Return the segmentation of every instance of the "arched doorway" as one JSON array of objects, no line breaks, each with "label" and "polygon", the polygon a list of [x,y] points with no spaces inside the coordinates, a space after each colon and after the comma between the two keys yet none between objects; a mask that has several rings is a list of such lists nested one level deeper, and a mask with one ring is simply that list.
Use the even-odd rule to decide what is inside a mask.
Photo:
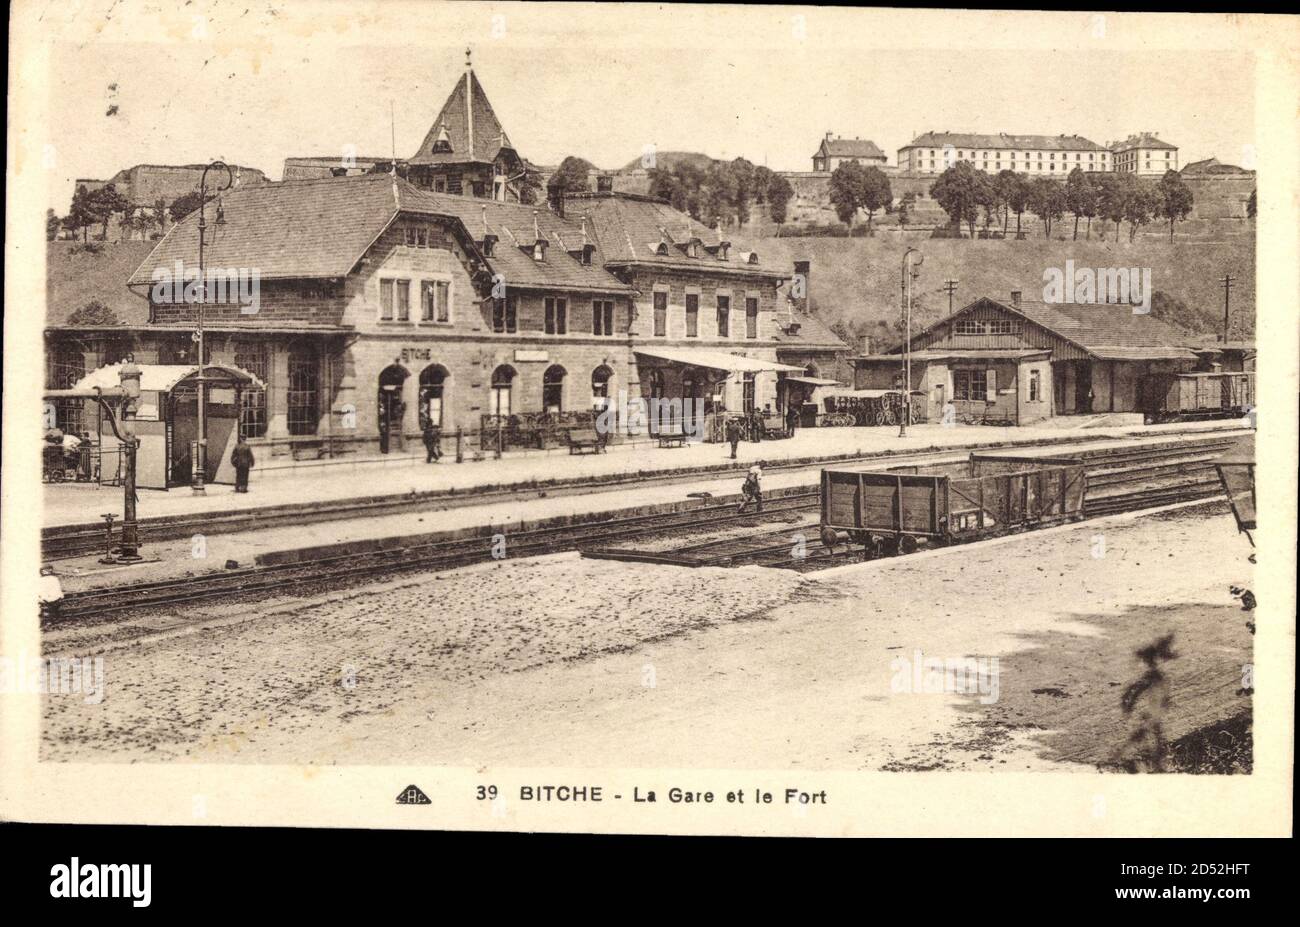
[{"label": "arched doorway", "polygon": [[512,412],[512,388],[516,373],[513,367],[505,364],[496,368],[492,375],[489,414],[500,416],[509,416]]},{"label": "arched doorway", "polygon": [[567,372],[564,367],[557,365],[552,365],[544,372],[542,404],[544,413],[557,414],[563,412],[564,382]]},{"label": "arched doorway", "polygon": [[377,397],[377,412],[380,452],[386,454],[393,450],[400,451],[404,449],[404,444],[402,431],[405,408],[403,397],[403,386],[409,374],[407,370],[399,365],[394,364],[385,368],[379,375]]},{"label": "arched doorway", "polygon": [[614,373],[607,365],[601,365],[593,370],[591,379],[592,397],[592,407],[595,412],[599,412],[605,409],[609,402],[609,388]]},{"label": "arched doorway", "polygon": [[449,374],[445,367],[437,364],[432,364],[423,369],[419,376],[419,426],[422,432],[426,423],[431,424],[433,428],[441,430],[444,425],[446,382]]}]

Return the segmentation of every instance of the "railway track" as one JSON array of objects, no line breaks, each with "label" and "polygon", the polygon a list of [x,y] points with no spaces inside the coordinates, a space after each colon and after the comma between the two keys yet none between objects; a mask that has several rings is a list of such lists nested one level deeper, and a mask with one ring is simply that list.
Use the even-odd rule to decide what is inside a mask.
[{"label": "railway track", "polygon": [[[516,559],[575,550],[605,558],[694,566],[755,564],[809,570],[861,559],[861,551],[840,551],[822,556],[815,517],[820,505],[817,486],[791,488],[768,496],[763,513],[736,513],[736,497],[722,497],[698,508],[670,513],[603,518],[585,523],[509,532],[505,537],[504,558]],[[64,598],[57,624],[196,603],[217,598],[233,601],[313,587],[312,593],[339,586],[350,586],[413,570],[448,570],[502,558],[493,556],[495,535],[488,528],[478,535],[358,554],[354,553],[291,564],[245,567],[180,579],[137,583],[73,593]],[[1078,455],[1089,462],[1090,491],[1083,508],[1087,518],[1218,495],[1217,482],[1205,476],[1215,453],[1233,444],[1233,439],[1218,438],[1139,450],[1096,451]],[[760,529],[735,538],[712,539],[694,544],[679,543],[690,536],[732,527]],[[629,550],[610,545],[649,538],[672,539],[671,551]],[[791,556],[796,534],[803,534],[809,556],[801,560]],[[1103,478],[1103,492],[1092,492],[1093,475]],[[789,516],[810,518],[805,524],[790,524]],[[778,528],[763,523],[785,520]]]},{"label": "railway track", "polygon": [[[577,486],[516,487],[467,492],[449,492],[361,497],[320,503],[301,503],[267,507],[254,510],[146,518],[139,521],[139,536],[144,543],[190,538],[195,532],[210,536],[248,530],[424,511],[441,511],[468,505],[480,505],[497,500],[510,500],[534,492],[554,496],[616,489],[621,486],[696,481],[714,474],[720,479],[735,475],[735,469],[715,472],[674,472],[644,476],[619,476]],[[103,525],[74,525],[49,527],[42,530],[42,558],[48,562],[102,553],[120,540],[120,520],[109,533]],[[886,466],[906,463],[913,457],[932,457],[946,453],[929,451],[883,458],[874,454],[833,460],[836,465],[852,464],[858,461],[879,461]],[[769,472],[817,468],[824,464],[802,462],[769,466]],[[1192,443],[1223,447],[1236,439],[1214,435]],[[1015,447],[1021,449],[1061,446],[1061,442],[1045,441]],[[1142,454],[1138,448],[1117,453],[1120,460]],[[1085,451],[1073,456],[1086,457],[1091,452]]]}]

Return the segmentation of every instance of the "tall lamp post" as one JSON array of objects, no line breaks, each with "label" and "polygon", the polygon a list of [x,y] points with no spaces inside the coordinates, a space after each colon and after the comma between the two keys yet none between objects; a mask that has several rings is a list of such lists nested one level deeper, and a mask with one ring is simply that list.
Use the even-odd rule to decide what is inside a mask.
[{"label": "tall lamp post", "polygon": [[[905,309],[904,381],[903,392],[904,398],[899,437],[907,437],[907,426],[910,422],[911,404],[911,380],[910,335],[913,282],[919,275],[918,267],[923,263],[924,257],[917,249],[909,247],[903,255],[902,268]],[[911,261],[913,254],[917,255],[915,262]]]},{"label": "tall lamp post", "polygon": [[[215,168],[224,169],[227,174],[226,185],[217,189],[218,194],[232,188],[234,179],[230,166],[222,161],[218,160],[206,165],[201,175],[198,261],[199,281],[199,297],[197,321],[198,369],[196,381],[197,389],[197,439],[192,462],[192,492],[197,495],[205,494],[206,464],[206,405],[204,311],[207,294],[207,284],[205,272],[206,218],[206,180],[209,171]],[[218,227],[225,225],[224,213],[219,202],[216,223]]]}]

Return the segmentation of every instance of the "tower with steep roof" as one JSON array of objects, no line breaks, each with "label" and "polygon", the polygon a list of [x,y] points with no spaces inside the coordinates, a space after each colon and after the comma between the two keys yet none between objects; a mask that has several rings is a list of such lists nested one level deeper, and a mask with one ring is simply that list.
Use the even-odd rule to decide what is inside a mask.
[{"label": "tower with steep roof", "polygon": [[512,145],[472,67],[470,52],[467,48],[465,71],[452,90],[417,151],[406,160],[407,176],[415,184],[432,191],[512,202],[520,202],[522,184],[527,172],[526,164]]}]

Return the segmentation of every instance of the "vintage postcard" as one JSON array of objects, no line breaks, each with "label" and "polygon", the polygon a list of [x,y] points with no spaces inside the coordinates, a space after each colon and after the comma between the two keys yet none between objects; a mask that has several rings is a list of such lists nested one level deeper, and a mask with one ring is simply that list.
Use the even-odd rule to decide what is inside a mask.
[{"label": "vintage postcard", "polygon": [[1293,739],[1298,309],[1296,220],[1300,33],[1295,16],[868,9],[855,7],[326,0],[27,3],[12,6],[9,79],[3,441],[3,622],[0,626],[0,814],[8,820],[670,834],[1255,836],[1289,834]]}]

